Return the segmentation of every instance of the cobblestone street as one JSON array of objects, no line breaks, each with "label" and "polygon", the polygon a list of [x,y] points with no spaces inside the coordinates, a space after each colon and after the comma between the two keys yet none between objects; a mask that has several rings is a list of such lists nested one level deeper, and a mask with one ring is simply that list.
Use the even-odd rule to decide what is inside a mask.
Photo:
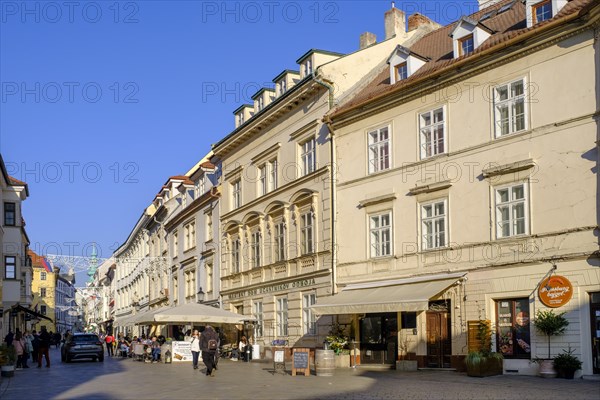
[{"label": "cobblestone street", "polygon": [[394,371],[369,371],[362,369],[336,369],[334,377],[318,377],[313,374],[309,377],[273,374],[272,364],[264,362],[245,363],[222,360],[215,377],[205,377],[202,369],[194,371],[189,363],[165,364],[146,364],[129,359],[107,358],[104,363],[82,361],[66,364],[60,362],[58,350],[52,350],[52,368],[31,368],[14,372],[16,377],[0,379],[0,396],[1,400],[34,399],[314,399],[536,399],[568,398],[582,400],[600,398],[600,380],[581,380],[547,379],[519,376],[500,376],[484,378],[471,378],[462,373],[429,371],[410,373],[402,373]]}]

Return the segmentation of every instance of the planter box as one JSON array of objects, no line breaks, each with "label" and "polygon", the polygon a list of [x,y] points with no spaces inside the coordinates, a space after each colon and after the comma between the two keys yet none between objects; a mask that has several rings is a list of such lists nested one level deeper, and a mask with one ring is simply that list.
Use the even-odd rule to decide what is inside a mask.
[{"label": "planter box", "polygon": [[15,366],[13,365],[4,365],[0,367],[1,373],[0,371],[0,375],[3,377],[12,377],[14,376]]},{"label": "planter box", "polygon": [[350,355],[348,354],[338,354],[340,355],[335,355],[334,360],[335,358],[335,368],[349,368],[350,366]]},{"label": "planter box", "polygon": [[418,369],[418,364],[416,360],[398,360],[400,361],[396,361],[396,370],[399,371],[417,371]]},{"label": "planter box", "polygon": [[503,363],[501,359],[489,358],[484,358],[479,364],[475,366],[468,363],[466,364],[467,371],[467,375],[473,377],[484,377],[488,376],[501,375],[503,372]]}]

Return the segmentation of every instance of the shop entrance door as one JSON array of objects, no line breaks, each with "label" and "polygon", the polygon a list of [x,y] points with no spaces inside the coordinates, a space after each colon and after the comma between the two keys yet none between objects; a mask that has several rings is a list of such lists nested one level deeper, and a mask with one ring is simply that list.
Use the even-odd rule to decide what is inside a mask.
[{"label": "shop entrance door", "polygon": [[360,319],[360,359],[362,364],[390,364],[395,365],[397,350],[397,313],[378,313],[376,314],[366,314],[364,318]]},{"label": "shop entrance door", "polygon": [[600,292],[596,292],[594,293],[590,293],[591,325],[592,333],[591,331],[592,345],[592,356],[593,374],[600,374]]},{"label": "shop entrance door", "polygon": [[450,301],[443,302],[432,302],[429,309],[426,313],[427,345],[427,367],[432,368],[451,368],[451,334]]}]

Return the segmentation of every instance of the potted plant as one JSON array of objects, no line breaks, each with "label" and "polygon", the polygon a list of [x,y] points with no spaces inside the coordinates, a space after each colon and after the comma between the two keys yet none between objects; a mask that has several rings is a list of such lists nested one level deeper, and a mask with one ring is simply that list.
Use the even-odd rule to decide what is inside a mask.
[{"label": "potted plant", "polygon": [[573,379],[574,375],[577,370],[581,369],[582,363],[577,357],[573,355],[573,351],[569,346],[569,350],[563,350],[563,352],[553,358],[553,365],[555,369],[558,373],[558,377],[569,379]]},{"label": "potted plant", "polygon": [[491,346],[492,332],[489,321],[479,320],[477,327],[477,334],[476,334],[478,346],[477,350],[471,351],[468,354],[465,359],[465,363],[467,371],[467,375],[473,377],[483,377],[497,375],[501,375],[503,371],[503,357],[501,353],[491,351]]},{"label": "potted plant", "polygon": [[416,359],[409,357],[409,354],[414,354],[408,352],[410,345],[411,340],[405,331],[401,331],[398,337],[398,346],[400,353],[399,359],[396,363],[396,370],[401,371],[417,371],[418,367]]},{"label": "potted plant", "polygon": [[542,333],[548,337],[548,357],[545,359],[537,358],[532,361],[539,363],[540,367],[539,374],[543,377],[556,377],[556,372],[553,366],[553,361],[551,357],[551,337],[563,334],[569,324],[568,320],[564,316],[565,312],[557,314],[552,310],[546,311],[541,310],[537,312],[534,322],[534,325],[538,331]]},{"label": "potted plant", "polygon": [[339,324],[335,323],[332,327],[329,334],[326,338],[326,342],[328,343],[329,349],[333,350],[335,354],[335,367],[350,367],[350,353],[348,349],[349,338],[346,335],[343,328]]},{"label": "potted plant", "polygon": [[0,372],[1,376],[6,377],[10,377],[14,376],[15,367],[17,358],[16,351],[15,347],[13,345],[7,346],[5,343],[0,346]]}]

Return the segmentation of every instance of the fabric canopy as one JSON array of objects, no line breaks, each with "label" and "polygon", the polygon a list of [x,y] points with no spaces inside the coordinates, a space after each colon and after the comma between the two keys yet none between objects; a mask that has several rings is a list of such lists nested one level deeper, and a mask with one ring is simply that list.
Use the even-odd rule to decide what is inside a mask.
[{"label": "fabric canopy", "polygon": [[155,322],[154,317],[157,313],[167,311],[165,310],[170,309],[170,307],[162,307],[137,314],[131,318],[131,323],[138,325],[151,324]]},{"label": "fabric canopy", "polygon": [[50,318],[36,311],[30,309],[21,305],[15,305],[14,310],[23,312],[31,315],[39,319],[45,319],[51,321],[49,322],[53,322],[54,321]]},{"label": "fabric canopy", "polygon": [[328,314],[334,315],[341,314],[352,314],[409,311],[422,311],[428,309],[430,299],[452,285],[465,274],[435,276],[446,278],[444,279],[418,278],[358,285],[348,287],[338,294],[333,296],[320,299],[316,304],[311,307],[314,312],[319,315]]},{"label": "fabric canopy", "polygon": [[176,306],[169,309],[164,309],[154,314],[154,322],[165,323],[222,323],[239,324],[245,321],[254,320],[254,318],[238,314],[221,309],[197,303],[188,303],[182,305]]},{"label": "fabric canopy", "polygon": [[120,317],[115,320],[114,324],[118,326],[131,326],[133,325],[133,321],[132,321],[135,316],[136,315],[127,315],[129,316]]}]

